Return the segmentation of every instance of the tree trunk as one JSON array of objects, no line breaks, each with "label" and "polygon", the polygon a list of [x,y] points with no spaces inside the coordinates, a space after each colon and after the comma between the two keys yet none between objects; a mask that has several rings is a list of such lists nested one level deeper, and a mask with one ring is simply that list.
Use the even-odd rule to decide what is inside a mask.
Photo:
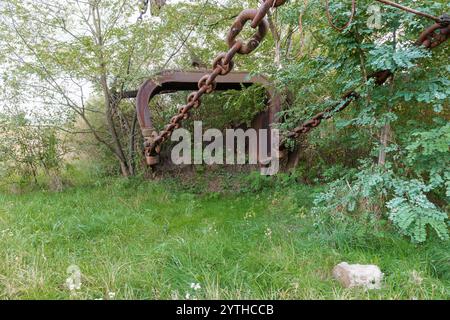
[{"label": "tree trunk", "polygon": [[386,162],[386,148],[387,148],[391,133],[391,127],[389,123],[386,123],[382,129],[381,128],[380,147],[378,161],[378,165],[380,166],[384,166]]},{"label": "tree trunk", "polygon": [[135,163],[136,143],[135,138],[136,136],[135,131],[136,133],[137,119],[137,112],[135,112],[133,118],[133,120],[130,132],[129,141],[129,168],[130,174],[134,176],[135,174]]},{"label": "tree trunk", "polygon": [[128,177],[130,173],[126,157],[115,126],[113,116],[114,104],[118,103],[117,99],[114,99],[109,88],[107,78],[107,70],[105,58],[103,52],[103,48],[104,44],[103,39],[100,13],[97,5],[93,5],[92,10],[92,15],[94,22],[97,45],[99,50],[98,55],[100,70],[100,84],[104,95],[105,113],[109,132],[111,136],[115,155],[117,157],[120,164],[121,172],[124,177]]},{"label": "tree trunk", "polygon": [[[381,131],[380,140],[380,148],[378,160],[378,165],[380,166],[384,166],[386,162],[386,149],[388,145],[389,141],[391,137],[391,126],[389,122],[390,121],[387,121]],[[395,52],[396,51],[397,39],[397,31],[398,30],[394,29],[393,34],[393,51]],[[394,81],[394,77],[391,78],[390,89],[390,93],[389,98],[392,98],[394,91],[395,82]],[[388,102],[389,106],[389,112],[391,112],[393,107],[391,102],[390,101]]]},{"label": "tree trunk", "polygon": [[281,68],[281,54],[282,56],[281,47],[281,42],[280,35],[279,31],[278,31],[274,21],[273,22],[273,17],[271,13],[269,11],[268,16],[269,28],[270,28],[275,44],[275,56],[274,60],[275,64],[278,68]]},{"label": "tree trunk", "polygon": [[121,173],[123,177],[128,177],[130,176],[130,172],[128,166],[128,164],[127,163],[122,161],[123,160],[119,160],[121,169]]}]

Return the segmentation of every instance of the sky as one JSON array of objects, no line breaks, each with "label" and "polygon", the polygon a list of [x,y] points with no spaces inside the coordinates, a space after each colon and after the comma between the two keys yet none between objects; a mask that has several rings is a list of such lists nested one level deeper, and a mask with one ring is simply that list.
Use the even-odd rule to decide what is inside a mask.
[{"label": "sky", "polygon": [[[47,113],[51,114],[53,111],[50,105],[35,101],[24,101],[23,105],[19,107],[29,113],[29,117],[32,118],[37,114],[43,115]],[[88,82],[82,85],[84,97],[85,100],[88,100],[93,91],[92,87]],[[184,2],[198,3],[199,0],[167,0],[166,4],[174,4]],[[130,19],[130,24],[134,24],[139,15],[138,6],[138,0],[130,0],[136,2],[136,15]],[[9,102],[0,100],[0,112],[4,111]],[[76,34],[81,32],[82,34],[83,30],[81,29],[76,29],[76,25],[71,31]],[[80,101],[80,94],[74,94],[72,98],[77,101]],[[79,87],[73,86],[73,88],[68,89],[71,91],[79,91]],[[148,19],[150,15],[148,11],[144,16],[144,19]],[[8,88],[3,88],[3,84],[0,76],[0,85],[1,89],[6,89]],[[68,0],[57,0],[57,2],[62,3],[66,3]],[[219,0],[220,3],[226,4],[228,0]],[[27,0],[31,2],[36,2],[36,0]],[[152,17],[153,19],[157,19],[156,17]],[[0,95],[1,98],[1,92]]]},{"label": "sky", "polygon": [[[37,113],[44,114],[52,108],[47,105],[45,106],[41,103],[34,101],[32,104],[28,101],[21,106],[21,109],[23,109],[30,114],[30,117]],[[85,96],[86,101],[91,96],[93,91],[91,86],[87,83],[83,85],[83,89]],[[173,4],[183,2],[198,2],[194,0],[167,0],[167,4]],[[9,103],[9,101],[0,100],[0,112],[5,111],[6,107]],[[138,18],[139,14],[138,10],[136,10],[136,15],[131,19],[130,24],[134,24],[137,18]],[[0,90],[8,90],[7,87],[6,89],[0,76]],[[76,27],[70,31],[76,33],[83,32],[79,28],[77,31]],[[149,11],[144,15],[144,19],[148,19],[149,15]],[[57,0],[57,2],[62,3],[68,2],[66,0]],[[136,9],[138,6],[138,0],[132,0],[136,2]],[[79,89],[74,86],[73,89],[74,91]],[[73,98],[79,100],[79,98],[75,96]],[[0,0],[0,7],[2,4]],[[32,2],[36,1],[30,0]]]}]

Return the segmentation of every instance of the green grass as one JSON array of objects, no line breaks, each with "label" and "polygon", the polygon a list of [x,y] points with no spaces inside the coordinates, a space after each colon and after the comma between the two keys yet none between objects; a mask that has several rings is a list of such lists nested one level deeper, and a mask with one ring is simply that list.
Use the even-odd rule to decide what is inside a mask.
[{"label": "green grass", "polygon": [[[439,277],[434,267],[432,251],[446,252],[449,244],[435,241],[419,247],[398,236],[347,222],[335,223],[325,214],[311,214],[311,200],[315,190],[309,187],[266,189],[256,192],[243,192],[239,194],[202,193],[196,194],[184,191],[174,183],[150,182],[117,179],[86,186],[74,187],[58,193],[40,191],[19,195],[0,194],[0,299],[107,299],[112,291],[117,299],[184,299],[188,293],[191,299],[449,299],[450,279]],[[354,263],[373,263],[379,265],[385,274],[383,290],[365,292],[359,289],[344,289],[332,278],[331,271],[336,264],[343,261]],[[65,284],[69,265],[77,265],[82,270],[82,284],[80,290],[70,291]],[[190,283],[200,283],[201,289],[196,291],[190,288]]]}]

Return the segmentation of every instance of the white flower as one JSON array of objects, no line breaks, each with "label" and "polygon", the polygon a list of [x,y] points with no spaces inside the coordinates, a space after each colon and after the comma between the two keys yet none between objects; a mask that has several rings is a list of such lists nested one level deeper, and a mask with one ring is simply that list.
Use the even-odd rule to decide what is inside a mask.
[{"label": "white flower", "polygon": [[251,211],[247,211],[244,217],[244,220],[248,220],[254,218],[255,218],[256,214],[253,210],[249,210]]},{"label": "white flower", "polygon": [[187,301],[188,300],[190,299],[190,294],[188,293],[187,292],[185,297]]},{"label": "white flower", "polygon": [[116,295],[116,293],[114,292],[108,292],[108,295],[109,299],[114,299]]},{"label": "white flower", "polygon": [[177,290],[173,291],[172,291],[171,295],[171,299],[174,300],[180,300],[179,298],[179,294]]},{"label": "white flower", "polygon": [[190,287],[196,291],[200,289],[201,289],[201,285],[198,283],[191,283],[191,286]]},{"label": "white flower", "polygon": [[195,290],[200,290],[201,288],[200,284],[197,284],[194,289]]},{"label": "white flower", "polygon": [[417,285],[421,285],[423,281],[423,279],[420,274],[420,273],[415,270],[413,270],[410,274],[410,281],[413,283]]}]

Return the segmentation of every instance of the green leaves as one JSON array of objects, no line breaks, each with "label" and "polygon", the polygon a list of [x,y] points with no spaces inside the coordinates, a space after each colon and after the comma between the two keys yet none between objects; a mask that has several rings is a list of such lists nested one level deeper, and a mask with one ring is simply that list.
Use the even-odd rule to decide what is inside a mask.
[{"label": "green leaves", "polygon": [[430,52],[426,51],[425,49],[412,46],[407,46],[393,49],[392,45],[383,45],[373,49],[369,53],[370,58],[369,63],[373,70],[389,70],[394,71],[403,69],[407,69],[411,68],[415,66],[417,62],[416,60],[430,56]]},{"label": "green leaves", "polygon": [[412,134],[414,140],[405,148],[410,152],[409,156],[409,160],[412,161],[416,159],[419,155],[424,156],[436,156],[437,153],[448,155],[450,144],[450,123],[447,124],[439,128],[432,129],[428,131],[422,131],[416,132]]},{"label": "green leaves", "polygon": [[29,182],[30,177],[35,179],[38,173],[43,172],[47,174],[58,172],[62,166],[62,159],[66,152],[66,143],[62,137],[58,135],[55,129],[44,126],[35,125],[28,119],[24,113],[19,113],[15,115],[2,115],[0,112],[0,119],[5,121],[0,128],[0,167],[2,167],[0,174],[6,177],[20,178],[23,182]]},{"label": "green leaves", "polygon": [[407,236],[411,237],[412,241],[420,243],[425,241],[427,237],[427,226],[431,227],[436,233],[441,240],[449,240],[449,235],[446,220],[448,220],[447,214],[437,209],[433,204],[429,202],[422,193],[420,196],[412,201],[401,197],[397,197],[388,202],[387,206],[389,209],[389,218],[400,231]]},{"label": "green leaves", "polygon": [[353,214],[368,212],[376,215],[378,212],[371,212],[372,208],[383,204],[382,199],[386,198],[390,199],[385,203],[386,214],[389,219],[398,230],[413,241],[419,243],[424,242],[429,234],[428,227],[437,234],[441,240],[449,240],[449,234],[447,224],[449,220],[447,214],[428,199],[427,194],[445,185],[450,186],[448,174],[446,179],[436,179],[428,183],[418,179],[406,179],[395,172],[390,163],[384,168],[372,166],[367,162],[355,176],[349,176],[331,183],[326,191],[319,195],[315,200],[316,210],[339,211],[346,211]]}]

